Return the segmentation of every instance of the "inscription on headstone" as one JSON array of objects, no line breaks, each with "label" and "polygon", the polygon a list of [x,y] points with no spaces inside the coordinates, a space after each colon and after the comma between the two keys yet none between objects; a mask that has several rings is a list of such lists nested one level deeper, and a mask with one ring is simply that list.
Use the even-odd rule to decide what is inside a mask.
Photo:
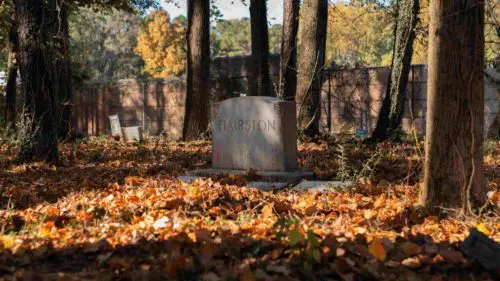
[{"label": "inscription on headstone", "polygon": [[122,136],[122,132],[120,122],[118,115],[111,115],[109,116],[111,131],[111,135],[116,138],[120,138]]},{"label": "inscription on headstone", "polygon": [[246,170],[251,168],[260,171],[295,171],[297,167],[297,147],[296,140],[297,136],[295,110],[295,103],[269,97],[240,97],[223,101],[212,105],[212,123],[212,158],[213,168],[220,169],[239,169]]}]

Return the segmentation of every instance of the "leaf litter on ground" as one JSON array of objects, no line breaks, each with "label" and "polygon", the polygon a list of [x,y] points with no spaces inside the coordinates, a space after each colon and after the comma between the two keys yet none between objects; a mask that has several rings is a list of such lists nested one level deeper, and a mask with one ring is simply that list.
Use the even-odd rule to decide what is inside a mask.
[{"label": "leaf litter on ground", "polygon": [[[383,152],[370,178],[362,178],[349,190],[326,193],[301,192],[289,189],[267,192],[245,186],[249,177],[216,177],[187,184],[177,180],[186,170],[210,166],[210,141],[178,142],[151,140],[140,146],[95,138],[88,141],[61,145],[63,166],[53,166],[43,163],[16,165],[12,163],[15,150],[5,145],[0,148],[1,159],[8,159],[0,164],[0,280],[30,280],[42,277],[46,280],[113,280],[117,279],[170,280],[478,280],[493,280],[497,273],[487,271],[460,251],[460,245],[473,226],[496,242],[500,241],[500,225],[498,218],[500,171],[500,142],[494,154],[485,156],[486,173],[489,181],[489,203],[481,216],[459,219],[421,215],[413,209],[419,190],[418,176],[422,167],[412,145],[385,143],[375,148],[353,142],[345,144],[351,170],[360,170],[376,149]],[[299,164],[305,168],[316,172],[320,179],[337,179],[339,170],[338,151],[335,144],[320,140],[316,142],[304,142],[299,145]]]}]

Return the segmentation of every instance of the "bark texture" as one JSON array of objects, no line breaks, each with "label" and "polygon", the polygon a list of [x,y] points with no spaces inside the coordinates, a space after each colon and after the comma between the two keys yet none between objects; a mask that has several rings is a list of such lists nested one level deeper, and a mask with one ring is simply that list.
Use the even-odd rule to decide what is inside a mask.
[{"label": "bark texture", "polygon": [[385,140],[395,131],[399,129],[404,111],[404,104],[413,51],[413,44],[415,37],[415,28],[418,20],[419,6],[419,0],[399,0],[397,3],[397,14],[394,31],[394,36],[393,55],[391,67],[391,73],[385,97],[379,115],[376,127],[373,133],[372,139],[379,141]]},{"label": "bark texture", "polygon": [[56,161],[58,157],[57,124],[57,97],[54,87],[51,63],[53,53],[48,51],[47,28],[48,13],[43,0],[16,0],[16,18],[18,26],[19,53],[18,54],[22,85],[21,89],[24,96],[22,136],[18,161],[24,161],[39,160]]},{"label": "bark texture", "polygon": [[55,58],[53,62],[54,72],[54,80],[57,86],[58,105],[59,109],[58,124],[58,134],[61,139],[67,139],[70,135],[71,131],[72,87],[71,63],[69,49],[69,7],[67,2],[58,3],[56,0],[51,0],[53,4],[50,9],[55,19],[52,32],[51,30],[53,44],[54,48]]},{"label": "bark texture", "polygon": [[6,126],[10,127],[15,128],[16,116],[17,77],[18,67],[17,56],[18,48],[17,29],[17,25],[14,19],[11,28],[9,32],[9,45],[8,70],[8,74],[7,81],[5,89],[6,93],[5,108],[5,118]]},{"label": "bark texture", "polygon": [[328,0],[304,0],[301,14],[301,46],[299,51],[296,101],[298,105],[298,120],[299,130],[309,136],[315,135],[319,133],[320,108],[320,100],[322,77],[322,70],[324,66],[325,58]]},{"label": "bark texture", "polygon": [[427,101],[427,122],[426,153],[424,185],[421,195],[421,202],[429,211],[437,213],[443,208],[456,209],[466,212],[470,212],[475,203],[482,204],[485,200],[485,184],[483,164],[484,104],[484,84],[483,80],[484,58],[484,0],[435,0],[430,2],[430,14]]},{"label": "bark texture", "polygon": [[268,30],[266,0],[250,0],[251,33],[251,43],[252,47],[251,60],[251,73],[249,81],[249,95],[254,96],[273,96],[272,86],[270,81],[268,59],[269,53]]},{"label": "bark texture", "polygon": [[210,13],[210,1],[200,0],[188,0],[188,25],[187,38],[188,42],[187,49],[187,81],[186,110],[184,120],[183,139],[190,140],[199,138],[200,134],[206,131],[208,125],[209,115],[209,100],[210,96],[209,87],[210,49],[209,17]]},{"label": "bark texture", "polygon": [[285,0],[284,3],[283,30],[282,31],[281,55],[280,62],[280,76],[278,96],[282,99],[294,101],[296,93],[297,77],[296,64],[297,44],[296,40],[298,29],[299,18],[300,0]]}]

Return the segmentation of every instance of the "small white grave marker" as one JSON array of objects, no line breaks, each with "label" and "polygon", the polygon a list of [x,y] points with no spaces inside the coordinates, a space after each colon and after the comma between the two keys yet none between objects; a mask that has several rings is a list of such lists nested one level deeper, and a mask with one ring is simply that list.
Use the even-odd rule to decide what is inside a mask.
[{"label": "small white grave marker", "polygon": [[120,139],[122,136],[122,132],[119,117],[116,113],[116,115],[111,115],[109,116],[111,131],[111,135],[116,139]]}]

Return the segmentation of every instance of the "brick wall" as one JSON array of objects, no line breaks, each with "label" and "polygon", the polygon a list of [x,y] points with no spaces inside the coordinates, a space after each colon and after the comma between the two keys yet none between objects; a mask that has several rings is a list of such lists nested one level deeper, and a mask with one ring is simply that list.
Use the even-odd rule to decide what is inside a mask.
[{"label": "brick wall", "polygon": [[[324,130],[328,130],[328,116],[331,116],[330,127],[334,132],[346,131],[353,134],[360,129],[366,130],[369,134],[375,128],[378,116],[387,87],[387,82],[391,71],[386,67],[379,68],[368,68],[334,71],[325,71],[322,95],[321,125]],[[402,124],[403,131],[410,132],[415,128],[418,135],[425,134],[426,110],[427,70],[426,65],[412,65],[406,92],[405,106]],[[492,69],[488,69],[484,78],[485,88],[485,134],[495,137],[498,133],[500,84],[500,73]],[[330,114],[327,113],[330,104]]]},{"label": "brick wall", "polygon": [[185,85],[184,81],[178,78],[170,79],[140,80],[120,80],[110,83],[88,83],[75,94],[73,112],[73,120],[74,126],[77,130],[86,135],[95,135],[110,134],[108,115],[118,114],[122,126],[133,126],[138,125],[144,128],[145,132],[156,134],[164,131],[175,136],[180,136],[184,117]]},{"label": "brick wall", "polygon": [[[74,127],[86,135],[102,135],[110,132],[108,115],[118,114],[123,126],[141,125],[146,133],[157,134],[164,131],[178,138],[182,132],[185,94],[185,81],[180,78],[166,79],[136,80],[121,80],[108,83],[96,82],[87,84],[75,93],[74,108]],[[387,67],[344,70],[324,70],[323,79],[321,106],[321,124],[323,130],[354,133],[361,128],[371,133],[375,126],[387,85],[389,71]],[[211,82],[212,100],[217,101],[237,96],[248,91],[249,57],[215,58],[211,68],[212,77]],[[402,123],[403,129],[409,133],[414,126],[418,134],[425,134],[425,127],[427,74],[425,65],[414,65],[411,69],[405,104],[405,111]],[[491,124],[498,121],[499,109],[499,86],[485,77],[485,129],[490,128]],[[279,71],[279,56],[270,56],[270,69],[275,84]],[[500,82],[500,73],[493,70],[488,70],[489,75]]]}]

